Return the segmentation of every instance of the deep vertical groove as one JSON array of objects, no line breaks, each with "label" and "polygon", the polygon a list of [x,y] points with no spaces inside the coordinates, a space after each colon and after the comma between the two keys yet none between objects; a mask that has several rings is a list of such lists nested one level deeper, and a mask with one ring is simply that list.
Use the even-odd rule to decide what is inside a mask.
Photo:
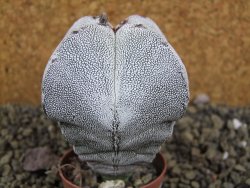
[{"label": "deep vertical groove", "polygon": [[116,61],[117,63],[116,59],[117,61],[116,56],[116,35],[114,32],[114,71],[113,69],[114,75],[113,74],[114,84],[113,90],[114,94],[114,115],[115,117],[116,107],[116,96],[117,98],[116,93],[116,88],[117,90],[116,86],[116,82],[117,72],[116,68],[117,70],[116,63],[117,65]]},{"label": "deep vertical groove", "polygon": [[117,67],[116,50],[116,35],[114,32],[115,38],[114,43],[115,41],[114,48],[114,54],[115,52],[114,59],[114,91],[113,89],[114,95],[114,99],[113,110],[114,114],[112,126],[112,140],[113,146],[114,156],[112,160],[113,164],[114,174],[116,175],[118,168],[119,163],[118,159],[119,147],[119,143],[120,139],[118,131],[119,126],[119,122],[117,110],[116,108],[117,98],[116,91],[117,93],[117,88],[116,86],[117,82],[116,77],[117,79]]}]

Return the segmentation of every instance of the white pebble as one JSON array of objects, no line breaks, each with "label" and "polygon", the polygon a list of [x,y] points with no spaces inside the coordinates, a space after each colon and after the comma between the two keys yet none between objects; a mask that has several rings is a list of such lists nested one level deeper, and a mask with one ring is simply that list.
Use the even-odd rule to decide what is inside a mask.
[{"label": "white pebble", "polygon": [[112,188],[110,187],[115,188],[125,188],[125,184],[123,180],[109,180],[111,181],[106,181],[101,183],[98,188]]},{"label": "white pebble", "polygon": [[227,151],[225,152],[224,153],[222,158],[224,159],[222,160],[226,160],[228,158],[229,154]]},{"label": "white pebble", "polygon": [[206,94],[205,93],[197,95],[193,102],[195,104],[204,104],[209,103],[210,99],[210,97]]},{"label": "white pebble", "polygon": [[242,124],[238,119],[234,118],[233,120],[233,124],[235,129],[239,129],[242,125]]},{"label": "white pebble", "polygon": [[240,146],[244,147],[245,148],[247,144],[247,142],[245,140],[240,142]]}]

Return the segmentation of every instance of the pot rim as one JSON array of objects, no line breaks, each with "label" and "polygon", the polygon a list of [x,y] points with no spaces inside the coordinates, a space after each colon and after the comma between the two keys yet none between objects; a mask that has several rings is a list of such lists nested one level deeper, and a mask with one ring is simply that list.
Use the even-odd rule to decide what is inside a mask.
[{"label": "pot rim", "polygon": [[[144,185],[139,188],[156,188],[155,185],[156,184],[157,184],[161,185],[167,169],[167,165],[165,160],[162,154],[160,152],[158,153],[157,153],[152,163],[153,163],[156,168],[160,171],[160,173],[157,177],[147,184]],[[66,185],[71,187],[72,188],[80,188],[80,187],[74,184],[65,177],[63,173],[61,168],[59,168],[59,175],[62,180],[63,184],[67,184]],[[59,166],[61,166],[65,159],[72,153],[74,153],[73,149],[70,149],[64,153],[59,162]],[[161,168],[160,170],[158,169]],[[159,187],[161,187],[160,185]]]}]

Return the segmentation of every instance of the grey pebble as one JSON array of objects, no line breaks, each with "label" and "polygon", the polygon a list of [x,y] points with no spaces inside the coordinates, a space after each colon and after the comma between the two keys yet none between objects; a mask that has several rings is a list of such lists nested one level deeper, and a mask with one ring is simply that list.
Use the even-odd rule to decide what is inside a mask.
[{"label": "grey pebble", "polygon": [[5,155],[1,157],[0,162],[0,166],[5,165],[3,164],[8,164],[10,162],[13,155],[13,152],[11,151],[7,151],[9,152],[5,153]]},{"label": "grey pebble", "polygon": [[169,182],[173,183],[177,183],[181,180],[180,179],[176,177],[177,178],[169,178]]},{"label": "grey pebble", "polygon": [[142,180],[141,179],[137,179],[134,183],[134,186],[139,186],[143,184]]},{"label": "grey pebble", "polygon": [[150,182],[152,180],[153,176],[151,173],[149,173],[145,175],[141,178],[143,183],[146,184]]},{"label": "grey pebble", "polygon": [[181,174],[181,170],[179,166],[175,166],[172,170],[172,173],[176,175],[180,175]]},{"label": "grey pebble", "polygon": [[192,134],[191,133],[186,131],[187,132],[183,132],[181,135],[181,139],[185,140],[185,143],[189,143],[188,144],[192,143],[193,139],[194,139]]},{"label": "grey pebble", "polygon": [[191,184],[192,188],[200,188],[200,184],[196,181],[192,181]]},{"label": "grey pebble", "polygon": [[188,110],[187,108],[187,112],[192,113],[190,114],[195,114],[197,111],[198,110],[194,107],[192,106],[189,106]]},{"label": "grey pebble", "polygon": [[188,180],[192,180],[196,177],[196,173],[193,171],[189,171],[185,172],[184,176],[185,174],[185,176]]},{"label": "grey pebble", "polygon": [[5,164],[3,167],[2,175],[3,177],[8,176],[10,175],[11,169],[11,168],[9,164]]},{"label": "grey pebble", "polygon": [[238,173],[234,171],[233,170],[230,174],[230,178],[231,178],[234,184],[238,184],[241,183],[241,175]]},{"label": "grey pebble", "polygon": [[198,156],[202,155],[200,153],[200,149],[196,147],[192,147],[191,152],[192,156],[200,157]]},{"label": "grey pebble", "polygon": [[218,115],[212,114],[211,119],[213,123],[213,126],[217,129],[221,129],[223,127],[224,123],[224,122]]},{"label": "grey pebble", "polygon": [[210,97],[206,94],[205,93],[197,95],[193,102],[193,103],[197,105],[204,104],[208,103],[210,101]]},{"label": "grey pebble", "polygon": [[170,183],[170,188],[177,188],[177,184],[175,183]]},{"label": "grey pebble", "polygon": [[234,184],[228,182],[224,182],[222,185],[222,188],[234,188]]},{"label": "grey pebble", "polygon": [[18,142],[15,140],[14,140],[10,142],[10,144],[13,149],[17,149],[19,146]]},{"label": "grey pebble", "polygon": [[183,183],[179,183],[177,187],[180,188],[191,188],[191,186],[189,185],[187,185]]},{"label": "grey pebble", "polygon": [[180,180],[181,183],[188,185],[190,184],[190,181],[187,179],[183,177],[181,177]]},{"label": "grey pebble", "polygon": [[1,128],[1,135],[2,137],[6,137],[8,134],[8,130],[3,128],[2,130]]},{"label": "grey pebble", "polygon": [[248,178],[245,182],[246,184],[250,186],[250,178]]},{"label": "grey pebble", "polygon": [[22,133],[23,136],[30,136],[32,133],[32,129],[30,128],[26,128],[28,129],[24,129]]},{"label": "grey pebble", "polygon": [[208,159],[213,160],[218,153],[217,149],[213,146],[210,146],[205,154]]},{"label": "grey pebble", "polygon": [[246,171],[245,167],[239,164],[237,165],[236,166],[235,164],[234,169],[240,172],[246,172]]},{"label": "grey pebble", "polygon": [[[235,185],[244,184],[250,186],[250,162],[248,161],[250,154],[250,149],[248,144],[244,149],[240,143],[244,140],[249,144],[250,140],[244,132],[250,132],[250,108],[239,108],[243,110],[233,108],[204,105],[200,107],[192,106],[192,109],[185,114],[183,123],[179,120],[175,126],[174,136],[163,145],[164,153],[167,164],[170,163],[171,169],[169,167],[162,188],[173,188],[186,187],[199,188],[208,187],[223,188],[238,187]],[[42,188],[62,187],[59,178],[48,175],[41,175],[25,172],[21,166],[21,158],[27,147],[27,142],[32,146],[29,148],[40,146],[50,146],[59,156],[66,151],[69,147],[68,143],[63,139],[59,130],[56,124],[45,118],[40,110],[36,108],[26,108],[19,106],[2,106],[0,109],[0,115],[3,119],[0,118],[0,134],[6,133],[10,135],[9,123],[10,119],[9,115],[1,115],[4,114],[11,114],[12,128],[16,130],[20,129],[21,135],[28,126],[32,131],[31,136],[24,137],[20,140],[16,137],[6,135],[0,138],[0,187],[13,187],[17,186],[21,188],[31,187]],[[244,124],[249,125],[245,128],[241,127],[235,131],[231,119],[237,118]],[[193,137],[193,141],[187,144],[185,140],[181,140],[183,132],[189,132]],[[217,115],[220,118],[225,122],[223,126],[214,126],[214,120]],[[194,179],[190,180],[184,175],[189,171],[194,171],[196,175]],[[219,139],[214,140],[209,137],[217,130],[219,130]],[[23,114],[31,114],[25,118],[26,124],[22,124],[22,120]],[[228,152],[228,157],[223,161],[222,156],[224,152]],[[211,177],[215,174],[217,174],[215,182]],[[211,146],[214,154],[208,151]],[[32,137],[38,138],[32,141]],[[220,159],[215,158],[219,155]],[[6,140],[12,137],[12,140]],[[186,185],[188,180],[190,184]],[[208,174],[207,168],[210,170]],[[50,130],[54,133],[49,133]]]}]

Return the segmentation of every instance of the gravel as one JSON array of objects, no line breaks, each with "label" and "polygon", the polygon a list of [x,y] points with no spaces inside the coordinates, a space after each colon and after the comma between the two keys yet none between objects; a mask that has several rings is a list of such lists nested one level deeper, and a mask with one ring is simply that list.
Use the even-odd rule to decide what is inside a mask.
[{"label": "gravel", "polygon": [[190,105],[185,116],[180,120],[176,124],[173,137],[163,145],[162,149],[168,164],[168,168],[163,187],[173,188],[178,187],[190,187],[197,188],[201,187],[216,188],[228,188],[232,187],[245,188],[250,188],[249,180],[250,176],[250,137],[250,108],[235,108],[223,106],[219,106],[208,104],[199,104],[197,105]]},{"label": "gravel", "polygon": [[[199,103],[195,105],[190,105],[185,116],[180,120],[176,124],[173,137],[162,145],[162,151],[167,162],[168,168],[163,184],[163,188],[201,188],[205,187],[212,188],[228,188],[232,187],[241,188],[250,188],[250,126],[250,107],[236,108]],[[46,169],[33,172],[25,171],[23,168],[24,154],[30,149],[40,147],[49,147],[54,154],[60,156],[70,147],[62,136],[56,123],[49,120],[44,116],[40,107],[10,105],[0,106],[0,188],[37,188],[63,187],[58,177],[50,173],[46,173]]]}]

